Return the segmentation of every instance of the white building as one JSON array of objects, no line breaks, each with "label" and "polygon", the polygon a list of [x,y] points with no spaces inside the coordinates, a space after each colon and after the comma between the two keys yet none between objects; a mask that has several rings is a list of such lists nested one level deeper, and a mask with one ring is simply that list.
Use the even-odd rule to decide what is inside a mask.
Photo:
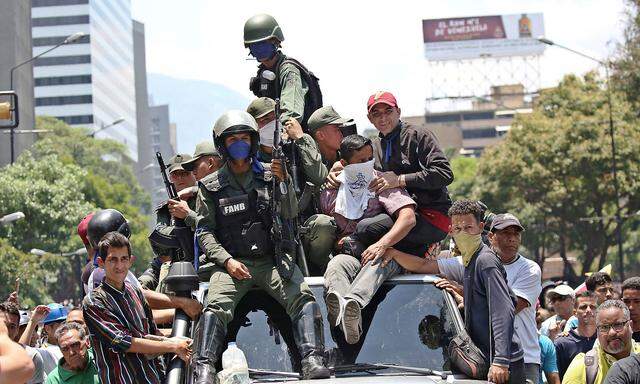
[{"label": "white building", "polygon": [[95,132],[123,117],[123,121],[98,132],[95,137],[115,139],[128,147],[131,160],[138,161],[133,40],[133,27],[129,0],[32,0],[32,21],[33,55],[38,54],[61,42],[67,37],[77,32],[83,32],[87,35],[74,43],[63,46],[37,60],[34,65],[35,101],[35,115],[47,115],[56,117],[72,125],[90,127]]}]

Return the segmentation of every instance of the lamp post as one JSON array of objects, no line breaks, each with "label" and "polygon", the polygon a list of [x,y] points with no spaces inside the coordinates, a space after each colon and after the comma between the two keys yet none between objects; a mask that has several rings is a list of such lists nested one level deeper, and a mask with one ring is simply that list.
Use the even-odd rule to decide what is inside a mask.
[{"label": "lamp post", "polygon": [[[30,253],[37,256],[42,256],[48,254],[52,254],[59,255],[63,257],[73,257],[76,262],[76,278],[80,285],[80,294],[78,295],[78,299],[82,300],[82,290],[83,292],[82,283],[82,257],[88,253],[84,247],[71,252],[50,252],[40,249],[35,248],[30,250]],[[46,278],[45,281],[46,284]]]},{"label": "lamp post", "polygon": [[617,240],[620,275],[621,280],[624,280],[624,265],[623,242],[621,227],[622,225],[622,217],[621,213],[619,185],[617,174],[617,164],[615,140],[615,131],[613,117],[613,109],[611,80],[609,70],[610,63],[596,58],[586,54],[556,43],[553,41],[540,36],[537,40],[542,43],[560,48],[593,61],[604,67],[607,84],[607,98],[609,121],[609,130],[612,159],[612,169],[614,184],[616,211],[615,217],[616,225],[616,240]]},{"label": "lamp post", "polygon": [[126,120],[122,117],[119,117],[111,123],[106,125],[103,123],[101,123],[101,127],[97,130],[96,130],[89,134],[90,137],[94,138],[97,133],[111,127],[121,123],[125,121]]},{"label": "lamp post", "polygon": [[25,216],[26,215],[22,212],[18,211],[13,213],[0,217],[0,226],[5,225],[24,218]]},{"label": "lamp post", "polygon": [[[59,47],[76,41],[86,35],[84,32],[76,32],[68,37],[60,43],[25,61],[18,64],[10,69],[10,89],[13,90],[14,77],[13,75],[15,70],[20,67],[31,62],[44,55]],[[15,160],[15,140],[14,133],[12,128],[10,135],[11,157],[11,163],[13,164]]]}]

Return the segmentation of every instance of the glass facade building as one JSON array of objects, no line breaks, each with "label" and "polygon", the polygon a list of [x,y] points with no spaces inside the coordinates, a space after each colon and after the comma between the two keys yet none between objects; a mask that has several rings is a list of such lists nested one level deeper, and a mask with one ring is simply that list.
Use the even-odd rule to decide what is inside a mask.
[{"label": "glass facade building", "polygon": [[133,25],[130,0],[32,0],[32,30],[33,54],[36,55],[63,41],[68,36],[78,32],[85,32],[85,36],[74,43],[62,46],[34,62],[35,104],[35,114],[54,116],[72,125],[88,126],[94,132],[123,117],[123,122],[100,131],[95,137],[111,138],[128,146],[131,160],[138,160],[133,34]]}]

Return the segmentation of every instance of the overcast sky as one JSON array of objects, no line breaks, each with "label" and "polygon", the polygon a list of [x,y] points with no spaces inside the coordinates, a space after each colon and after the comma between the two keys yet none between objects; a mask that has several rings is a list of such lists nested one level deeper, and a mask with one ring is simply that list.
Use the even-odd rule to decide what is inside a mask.
[{"label": "overcast sky", "polygon": [[[621,39],[624,16],[624,3],[619,0],[557,0],[535,1],[512,0],[386,1],[348,1],[238,0],[234,1],[202,0],[132,0],[132,16],[146,25],[147,71],[180,78],[206,80],[224,85],[243,94],[249,99],[248,80],[255,73],[256,61],[247,61],[247,51],[243,45],[243,26],[246,19],[257,13],[268,13],[276,17],[284,33],[283,52],[300,60],[320,78],[325,104],[332,104],[342,116],[356,118],[359,127],[370,125],[366,119],[366,99],[371,93],[382,89],[392,91],[397,97],[404,115],[423,114],[428,92],[427,69],[422,40],[421,19],[543,12],[546,36],[556,42],[598,57],[605,57],[614,52],[616,43]],[[594,63],[554,47],[548,47],[541,61],[542,86],[554,85],[565,73],[582,73],[594,67]],[[179,128],[178,140],[186,133]]]}]

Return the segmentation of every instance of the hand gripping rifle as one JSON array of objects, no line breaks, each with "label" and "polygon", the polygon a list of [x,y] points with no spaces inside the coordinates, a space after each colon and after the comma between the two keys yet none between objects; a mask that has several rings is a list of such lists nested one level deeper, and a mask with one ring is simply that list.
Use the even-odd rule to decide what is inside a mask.
[{"label": "hand gripping rifle", "polygon": [[[287,219],[283,220],[280,215],[280,210],[283,198],[287,197],[288,193],[295,193],[288,190],[288,187],[285,181],[279,181],[274,175],[273,180],[273,189],[272,193],[273,197],[272,212],[273,219],[272,230],[273,239],[276,246],[275,252],[276,262],[276,267],[281,277],[285,279],[290,279],[293,273],[296,260],[296,256],[299,258],[303,274],[309,276],[306,258],[301,242],[297,237],[296,224],[295,220]],[[282,147],[281,132],[279,124],[280,108],[280,100],[276,97],[275,106],[276,125],[274,133],[273,159],[280,159],[286,173],[286,158]]]},{"label": "hand gripping rifle", "polygon": [[[193,234],[190,227],[186,225],[183,219],[173,218],[172,219],[174,227],[170,235],[162,234],[155,228],[149,236],[149,240],[161,246],[176,249],[181,249],[186,260],[193,261],[194,257],[194,249]],[[156,151],[156,156],[169,199],[176,200],[180,200],[174,184],[169,181],[166,170],[166,166],[161,153]]]}]

